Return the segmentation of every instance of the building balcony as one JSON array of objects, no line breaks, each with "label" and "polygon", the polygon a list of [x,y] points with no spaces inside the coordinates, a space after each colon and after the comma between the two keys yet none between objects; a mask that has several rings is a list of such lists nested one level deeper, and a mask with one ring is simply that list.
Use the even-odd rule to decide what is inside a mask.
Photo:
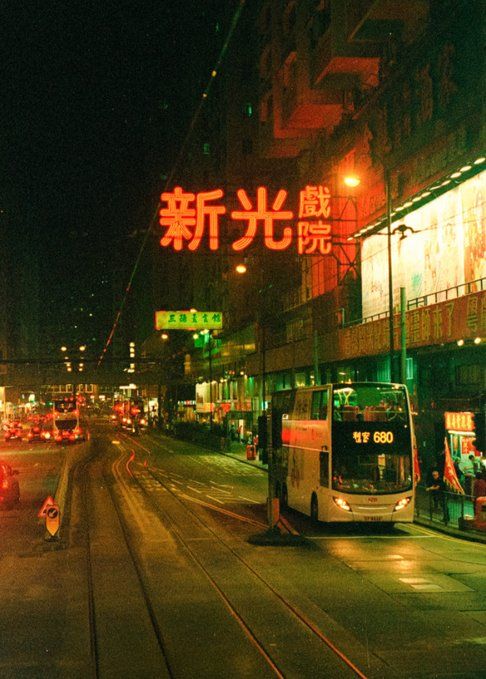
[{"label": "building balcony", "polygon": [[362,0],[358,2],[353,1],[345,3],[345,14],[346,40],[352,43],[380,43],[388,40],[390,35],[399,36],[406,41],[416,35],[417,31],[426,24],[429,12],[429,0],[390,0]]},{"label": "building balcony", "polygon": [[380,58],[380,50],[378,45],[370,45],[350,44],[344,40],[344,33],[339,26],[332,24],[330,29],[320,38],[310,60],[311,82],[314,86],[318,85],[325,86],[325,80],[327,76],[344,75],[357,75],[363,83],[369,85],[377,84]]},{"label": "building balcony", "polygon": [[326,91],[295,88],[285,88],[282,93],[282,123],[285,128],[295,128],[307,130],[321,129],[338,124],[343,111],[343,100],[342,93],[337,90]]}]

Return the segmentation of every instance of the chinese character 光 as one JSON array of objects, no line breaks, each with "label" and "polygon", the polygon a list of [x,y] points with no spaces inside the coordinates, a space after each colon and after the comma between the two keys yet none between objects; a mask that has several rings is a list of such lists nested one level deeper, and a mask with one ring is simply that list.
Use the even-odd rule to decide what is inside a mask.
[{"label": "chinese character \u5149", "polygon": [[280,210],[287,196],[287,191],[280,189],[277,194],[270,210],[267,206],[267,189],[263,187],[258,187],[257,192],[256,210],[254,209],[245,189],[239,189],[236,194],[244,210],[235,210],[231,212],[231,219],[248,221],[248,225],[245,235],[232,244],[233,250],[240,251],[248,247],[254,240],[257,230],[258,221],[263,221],[264,233],[264,245],[270,250],[284,250],[290,245],[292,238],[292,227],[283,227],[283,237],[279,240],[274,239],[274,221],[279,220],[289,220],[293,218],[293,212],[288,210]]}]

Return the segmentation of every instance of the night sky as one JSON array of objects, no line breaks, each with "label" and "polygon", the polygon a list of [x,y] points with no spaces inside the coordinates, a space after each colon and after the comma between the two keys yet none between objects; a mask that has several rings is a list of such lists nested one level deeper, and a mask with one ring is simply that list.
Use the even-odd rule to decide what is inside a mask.
[{"label": "night sky", "polygon": [[136,230],[147,228],[159,194],[170,171],[216,57],[215,23],[221,18],[223,2],[148,0],[129,2],[105,0],[66,2],[2,0],[0,14],[3,35],[0,162],[2,199],[14,207],[15,222],[38,232],[45,258],[44,282],[50,290],[67,289],[66,268],[74,257],[72,271],[97,272],[121,252],[129,259],[137,249],[136,240],[125,237]]}]

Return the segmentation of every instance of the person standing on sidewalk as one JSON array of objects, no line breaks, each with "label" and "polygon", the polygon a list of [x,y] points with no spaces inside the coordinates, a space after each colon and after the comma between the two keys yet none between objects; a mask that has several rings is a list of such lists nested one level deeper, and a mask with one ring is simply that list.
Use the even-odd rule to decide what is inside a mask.
[{"label": "person standing on sidewalk", "polygon": [[464,475],[465,487],[465,491],[467,495],[472,495],[473,485],[474,480],[476,471],[475,458],[474,454],[470,454],[466,460],[461,464],[462,471]]}]

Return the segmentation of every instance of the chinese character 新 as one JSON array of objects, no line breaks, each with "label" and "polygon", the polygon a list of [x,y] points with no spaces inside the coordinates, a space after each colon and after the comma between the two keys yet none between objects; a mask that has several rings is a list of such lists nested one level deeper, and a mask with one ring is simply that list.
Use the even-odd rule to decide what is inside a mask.
[{"label": "chinese character \u65b0", "polygon": [[[210,205],[207,201],[217,200],[223,196],[223,191],[219,189],[208,192],[201,192],[197,194],[183,191],[181,187],[175,187],[173,192],[163,192],[160,200],[167,203],[167,207],[159,211],[159,225],[169,227],[159,243],[163,246],[173,245],[175,251],[183,250],[185,240],[187,241],[189,250],[196,250],[199,246],[207,223],[209,231],[209,250],[215,250],[219,249],[219,216],[226,212],[226,208],[221,205]],[[192,207],[195,200],[196,206]]]}]

